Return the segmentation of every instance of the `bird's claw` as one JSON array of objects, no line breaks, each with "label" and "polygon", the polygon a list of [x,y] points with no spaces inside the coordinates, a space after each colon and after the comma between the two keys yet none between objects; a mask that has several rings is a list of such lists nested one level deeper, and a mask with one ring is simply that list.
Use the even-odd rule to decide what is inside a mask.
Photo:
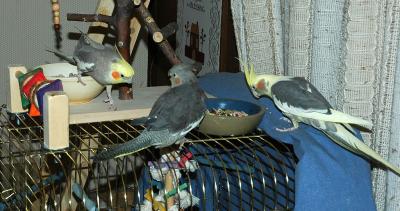
[{"label": "bird's claw", "polygon": [[88,85],[82,81],[81,75],[78,74],[77,76],[78,80],[78,83],[80,83],[85,86]]},{"label": "bird's claw", "polygon": [[109,104],[108,110],[112,111],[116,111],[117,110],[117,106],[115,106],[113,100],[111,99],[105,99],[104,102],[105,103]]},{"label": "bird's claw", "polygon": [[183,138],[183,139],[179,141],[179,150],[182,150],[183,149],[185,142],[186,144],[187,139],[185,138]]},{"label": "bird's claw", "polygon": [[280,132],[290,132],[295,130],[299,127],[298,126],[297,122],[293,121],[289,118],[285,117],[287,116],[283,116],[279,118],[279,119],[284,121],[288,123],[290,123],[290,125],[294,125],[292,127],[288,128],[276,128],[274,129]]},{"label": "bird's claw", "polygon": [[284,116],[283,116],[279,118],[281,119],[279,120],[282,120],[289,123],[292,123],[292,121],[288,118]]},{"label": "bird's claw", "polygon": [[108,108],[109,111],[116,111],[117,109],[117,107],[115,105],[111,104],[110,104]]}]

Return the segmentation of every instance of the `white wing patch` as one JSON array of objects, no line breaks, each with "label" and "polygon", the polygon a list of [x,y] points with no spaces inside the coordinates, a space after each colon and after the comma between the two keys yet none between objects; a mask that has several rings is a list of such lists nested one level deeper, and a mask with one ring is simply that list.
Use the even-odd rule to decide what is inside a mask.
[{"label": "white wing patch", "polygon": [[293,114],[294,115],[303,116],[305,112],[306,113],[322,113],[320,114],[326,113],[326,110],[324,109],[319,109],[308,110],[301,108],[288,105],[288,103],[286,102],[282,102],[276,98],[274,96],[273,99],[276,105],[280,110],[284,112]]},{"label": "white wing patch", "polygon": [[371,129],[372,125],[372,123],[366,120],[364,120],[360,118],[352,116],[342,112],[331,109],[332,114],[323,113],[326,111],[324,110],[318,110],[308,111],[304,109],[295,107],[289,105],[285,102],[280,101],[274,97],[273,98],[275,104],[282,112],[301,117],[306,118],[324,121],[351,124],[359,125],[368,129]]},{"label": "white wing patch", "polygon": [[93,68],[95,64],[93,63],[77,62],[77,66],[79,70],[84,70],[89,71],[93,69],[91,68]]},{"label": "white wing patch", "polygon": [[179,133],[179,136],[184,136],[193,129],[198,126],[201,121],[202,120],[204,116],[203,116],[196,121],[190,124],[183,130]]}]

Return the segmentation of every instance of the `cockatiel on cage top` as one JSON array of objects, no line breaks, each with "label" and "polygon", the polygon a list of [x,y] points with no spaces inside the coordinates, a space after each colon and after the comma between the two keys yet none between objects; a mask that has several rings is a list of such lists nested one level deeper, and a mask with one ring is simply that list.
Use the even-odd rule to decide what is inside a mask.
[{"label": "cockatiel on cage top", "polygon": [[372,123],[368,121],[355,117],[333,109],[326,99],[322,95],[313,85],[303,78],[299,77],[268,75],[256,75],[253,65],[243,65],[247,83],[251,90],[253,95],[258,98],[262,96],[266,96],[272,99],[277,108],[287,117],[291,120],[294,129],[298,127],[300,122],[310,125],[320,130],[324,133],[337,144],[346,149],[363,157],[379,163],[388,168],[398,175],[400,175],[400,169],[388,162],[354,135],[355,132],[351,125],[357,125],[368,129],[372,129]]},{"label": "cockatiel on cage top", "polygon": [[204,93],[198,86],[196,77],[192,71],[192,66],[185,64],[179,64],[174,66],[169,70],[169,74],[171,81],[171,88],[164,93],[157,99],[152,108],[148,117],[143,118],[146,129],[137,137],[127,142],[110,148],[99,153],[92,158],[95,160],[105,160],[125,156],[134,153],[152,146],[159,148],[167,147],[174,144],[181,143],[184,139],[185,135],[194,128],[198,126],[205,114],[206,108],[204,101],[206,97]]},{"label": "cockatiel on cage top", "polygon": [[122,83],[132,83],[132,78],[134,74],[134,70],[130,64],[124,60],[115,47],[100,44],[94,41],[86,34],[82,33],[77,45],[74,50],[72,57],[65,56],[61,53],[53,51],[48,51],[76,66],[78,70],[78,80],[83,83],[80,78],[83,73],[94,78],[99,83],[106,86],[106,88],[108,99],[104,101],[113,105],[113,101],[111,94],[112,85]]}]

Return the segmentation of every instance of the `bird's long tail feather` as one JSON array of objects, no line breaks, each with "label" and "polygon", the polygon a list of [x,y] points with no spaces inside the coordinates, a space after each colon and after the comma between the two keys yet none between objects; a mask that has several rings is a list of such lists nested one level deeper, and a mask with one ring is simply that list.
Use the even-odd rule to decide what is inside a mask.
[{"label": "bird's long tail feather", "polygon": [[73,65],[76,65],[76,63],[74,59],[63,54],[59,52],[50,50],[45,50],[47,51],[54,54],[58,57],[64,60]]},{"label": "bird's long tail feather", "polygon": [[151,146],[151,137],[147,134],[149,133],[142,133],[140,136],[125,143],[114,146],[95,155],[93,158],[96,161],[102,161],[114,158],[122,157],[128,155],[132,154],[147,148]]},{"label": "bird's long tail feather", "polygon": [[324,129],[324,133],[329,137],[336,143],[341,146],[350,151],[367,158],[374,162],[380,164],[389,169],[394,173],[400,176],[400,168],[397,167],[390,163],[373,150],[370,148],[363,142],[356,137],[349,131],[343,126],[339,124],[336,124],[337,131],[334,132],[330,131],[325,131]]},{"label": "bird's long tail feather", "polygon": [[360,126],[367,129],[371,130],[372,126],[372,122],[356,117],[350,115],[345,113],[333,110],[332,109],[332,114],[330,118],[335,117],[334,119],[326,120],[340,123],[346,123]]}]

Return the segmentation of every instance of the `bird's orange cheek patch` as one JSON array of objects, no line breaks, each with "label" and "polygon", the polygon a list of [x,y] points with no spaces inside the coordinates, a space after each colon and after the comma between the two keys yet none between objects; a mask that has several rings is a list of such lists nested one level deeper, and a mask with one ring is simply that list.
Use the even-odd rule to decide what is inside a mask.
[{"label": "bird's orange cheek patch", "polygon": [[180,79],[176,77],[174,80],[175,80],[175,84],[179,85],[181,82],[181,80]]},{"label": "bird's orange cheek patch", "polygon": [[256,85],[256,89],[259,90],[263,90],[267,87],[265,87],[265,82],[266,81],[263,80],[259,81]]},{"label": "bird's orange cheek patch", "polygon": [[115,80],[119,80],[121,77],[120,73],[119,73],[115,71],[112,72],[112,76]]}]

